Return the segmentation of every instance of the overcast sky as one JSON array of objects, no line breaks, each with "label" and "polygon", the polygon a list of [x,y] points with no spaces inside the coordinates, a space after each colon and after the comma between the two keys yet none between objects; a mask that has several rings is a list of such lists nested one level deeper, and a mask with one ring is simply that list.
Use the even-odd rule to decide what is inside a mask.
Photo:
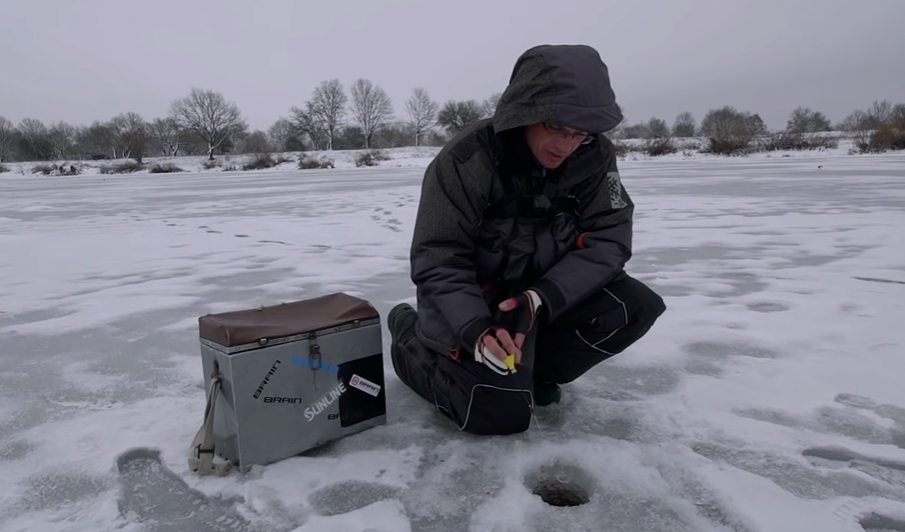
[{"label": "overcast sky", "polygon": [[771,128],[783,127],[790,111],[799,104],[822,110],[834,122],[880,98],[905,103],[905,0],[659,0],[620,2],[586,0],[3,0],[0,56],[0,115],[16,122],[26,117],[83,124],[127,111],[140,112],[147,120],[167,114],[171,100],[186,95],[193,86],[214,89],[238,105],[252,128],[266,128],[296,105],[302,105],[321,80],[338,77],[347,87],[358,77],[368,78],[388,91],[400,116],[404,116],[403,103],[415,86],[424,86],[435,100],[483,98],[504,89],[514,61],[525,48],[542,43],[587,43],[597,48],[610,68],[616,95],[632,123],[657,115],[671,123],[678,112],[691,111],[699,121],[708,109],[728,105],[760,114]]}]

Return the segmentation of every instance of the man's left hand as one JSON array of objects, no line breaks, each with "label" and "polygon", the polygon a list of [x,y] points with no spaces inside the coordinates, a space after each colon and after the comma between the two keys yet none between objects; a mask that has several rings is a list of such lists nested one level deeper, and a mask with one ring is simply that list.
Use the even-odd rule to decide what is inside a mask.
[{"label": "man's left hand", "polygon": [[506,328],[513,336],[514,341],[517,347],[521,349],[527,334],[532,330],[536,323],[538,315],[542,305],[542,301],[539,295],[533,290],[526,290],[513,297],[506,299],[497,306],[502,312],[510,313],[506,318]]}]

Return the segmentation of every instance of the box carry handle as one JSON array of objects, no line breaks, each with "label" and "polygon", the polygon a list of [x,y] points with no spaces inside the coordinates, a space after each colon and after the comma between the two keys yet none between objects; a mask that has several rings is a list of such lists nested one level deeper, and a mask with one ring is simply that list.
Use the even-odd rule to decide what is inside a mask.
[{"label": "box carry handle", "polygon": [[213,432],[214,408],[221,389],[221,380],[217,366],[215,363],[207,396],[207,401],[202,424],[194,437],[189,450],[188,465],[191,470],[201,475],[207,475],[214,472],[219,477],[226,476],[233,465],[229,461],[214,463],[215,453],[214,449]]}]

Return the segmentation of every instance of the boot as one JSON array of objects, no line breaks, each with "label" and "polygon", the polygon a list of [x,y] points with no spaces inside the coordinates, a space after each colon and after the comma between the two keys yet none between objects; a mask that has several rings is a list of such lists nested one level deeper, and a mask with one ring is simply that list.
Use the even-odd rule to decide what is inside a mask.
[{"label": "boot", "polygon": [[539,382],[534,384],[534,401],[537,406],[547,406],[553,403],[559,403],[562,395],[559,385],[553,382]]},{"label": "boot", "polygon": [[425,348],[415,336],[409,339],[405,345],[400,344],[401,340],[409,338],[413,333],[412,329],[416,323],[418,318],[417,311],[409,304],[403,303],[394,307],[389,313],[386,320],[391,338],[391,358],[394,370],[402,383],[433,405],[438,398],[447,398],[449,394],[448,388],[449,384],[448,379],[438,371],[437,365],[438,355]]},{"label": "boot", "polygon": [[391,336],[391,340],[394,345],[405,332],[416,322],[418,317],[417,312],[412,306],[406,303],[402,303],[395,306],[389,313],[387,319],[387,325]]}]

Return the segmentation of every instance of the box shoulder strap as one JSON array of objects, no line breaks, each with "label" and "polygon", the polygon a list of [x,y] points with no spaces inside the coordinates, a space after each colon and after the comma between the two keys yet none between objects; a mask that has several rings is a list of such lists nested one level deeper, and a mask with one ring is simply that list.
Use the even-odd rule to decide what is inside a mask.
[{"label": "box shoulder strap", "polygon": [[215,458],[213,432],[214,412],[215,405],[221,389],[221,379],[218,371],[215,367],[211,380],[207,396],[207,403],[205,409],[203,422],[193,439],[189,450],[188,465],[191,470],[201,475],[215,473],[219,478],[227,475],[232,465],[229,461],[214,463]]}]

